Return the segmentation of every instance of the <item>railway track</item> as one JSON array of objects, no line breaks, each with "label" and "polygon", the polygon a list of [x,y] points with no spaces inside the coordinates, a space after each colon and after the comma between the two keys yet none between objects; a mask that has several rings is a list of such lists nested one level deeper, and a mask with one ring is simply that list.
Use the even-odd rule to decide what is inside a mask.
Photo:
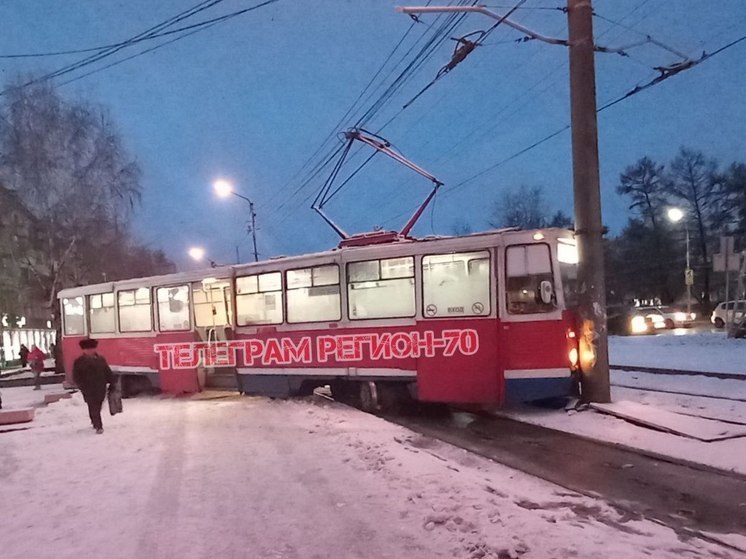
[{"label": "railway track", "polygon": [[733,548],[713,535],[712,533],[746,533],[746,522],[743,518],[741,500],[729,491],[746,492],[746,479],[708,470],[701,470],[565,433],[503,418],[486,418],[458,413],[447,419],[412,417],[387,418],[417,433],[443,441],[562,487],[590,497],[601,496],[616,507],[633,515],[640,515],[670,527],[683,535],[697,537]]},{"label": "railway track", "polygon": [[746,403],[746,398],[743,398],[705,394],[690,392],[673,390],[643,386],[631,385],[611,382],[611,386],[642,391],[653,392],[685,396],[704,398],[718,400],[722,400]]},{"label": "railway track", "polygon": [[639,372],[664,375],[687,376],[702,376],[711,378],[715,378],[723,380],[735,380],[746,381],[746,373],[729,373],[685,370],[654,367],[623,365],[617,365],[611,364],[609,369],[625,372]]},{"label": "railway track", "polygon": [[[447,443],[583,495],[595,498],[601,497],[617,508],[635,517],[643,516],[675,530],[684,537],[697,537],[739,552],[745,551],[720,538],[716,534],[746,534],[746,519],[743,515],[742,495],[746,494],[746,476],[731,474],[695,464],[687,464],[571,434],[502,417],[453,410],[437,414],[381,415],[383,419],[400,425],[420,435]],[[316,392],[316,396],[335,401],[330,395]]]}]

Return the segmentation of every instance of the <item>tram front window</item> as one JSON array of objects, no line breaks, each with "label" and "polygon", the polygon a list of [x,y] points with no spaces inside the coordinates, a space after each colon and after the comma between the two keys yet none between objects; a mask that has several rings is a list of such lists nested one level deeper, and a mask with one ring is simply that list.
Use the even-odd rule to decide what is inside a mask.
[{"label": "tram front window", "polygon": [[565,308],[571,308],[577,306],[578,302],[577,283],[577,274],[578,254],[576,241],[573,239],[558,238],[557,253],[562,284],[562,289],[564,296]]},{"label": "tram front window", "polygon": [[549,246],[544,244],[511,246],[506,249],[506,287],[507,309],[510,314],[530,314],[552,312],[556,307],[555,301],[543,302],[541,294],[542,282],[548,282],[553,286],[553,279]]}]

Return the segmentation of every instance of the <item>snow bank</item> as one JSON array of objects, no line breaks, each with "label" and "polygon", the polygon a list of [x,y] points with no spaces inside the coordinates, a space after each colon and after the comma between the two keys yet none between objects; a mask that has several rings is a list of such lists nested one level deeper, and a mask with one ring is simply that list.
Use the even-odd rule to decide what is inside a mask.
[{"label": "snow bank", "polygon": [[690,333],[686,330],[681,330],[682,335],[630,336],[609,336],[610,362],[615,365],[656,367],[674,369],[746,374],[746,339],[728,339],[724,333]]}]

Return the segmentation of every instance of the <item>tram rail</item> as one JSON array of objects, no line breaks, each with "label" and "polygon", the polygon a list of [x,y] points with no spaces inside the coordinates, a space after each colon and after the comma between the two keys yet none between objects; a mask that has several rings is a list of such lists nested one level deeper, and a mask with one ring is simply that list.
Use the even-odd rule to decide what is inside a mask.
[{"label": "tram rail", "polygon": [[[453,410],[443,414],[382,414],[382,419],[404,427],[416,434],[454,446],[588,497],[605,499],[613,506],[634,518],[642,516],[673,529],[685,537],[696,537],[738,552],[745,551],[719,538],[717,534],[746,533],[746,519],[742,519],[741,500],[734,496],[746,493],[746,476],[737,475],[693,463],[686,463],[576,435],[503,417]],[[342,405],[350,405],[318,390],[314,394]],[[397,442],[407,444],[406,440]]]},{"label": "tram rail", "polygon": [[737,380],[746,381],[746,374],[717,372],[707,371],[699,371],[654,367],[631,365],[621,365],[611,364],[609,369],[624,372],[638,372],[665,375],[682,376],[702,376],[711,378],[715,378],[723,380]]}]

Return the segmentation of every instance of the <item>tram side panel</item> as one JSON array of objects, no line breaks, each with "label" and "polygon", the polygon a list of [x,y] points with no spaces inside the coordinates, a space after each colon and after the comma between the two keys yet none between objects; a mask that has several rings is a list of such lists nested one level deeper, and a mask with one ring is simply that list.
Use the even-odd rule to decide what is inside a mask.
[{"label": "tram side panel", "polygon": [[437,332],[432,349],[425,345],[424,347],[429,353],[419,357],[417,361],[417,396],[420,401],[468,404],[500,404],[503,398],[502,367],[499,361],[500,353],[497,342],[497,323],[495,319],[436,320],[419,321],[416,327],[424,346],[428,341],[427,332]]},{"label": "tram side panel", "polygon": [[542,320],[522,322],[501,322],[498,339],[503,352],[505,387],[505,402],[528,401],[547,398],[572,395],[574,389],[573,364],[569,353],[576,342],[568,337],[574,335],[572,316],[568,313],[560,320]]},{"label": "tram side panel", "polygon": [[[196,371],[182,370],[177,374],[170,370],[163,371],[159,370],[159,361],[158,356],[154,349],[156,344],[164,341],[169,343],[186,341],[185,333],[178,334],[136,337],[95,337],[98,343],[97,350],[106,360],[114,372],[119,375],[133,375],[147,378],[152,386],[168,392],[180,393],[196,391],[195,387]],[[67,382],[73,383],[72,372],[74,360],[81,354],[79,343],[85,336],[63,337],[64,364]]]}]

